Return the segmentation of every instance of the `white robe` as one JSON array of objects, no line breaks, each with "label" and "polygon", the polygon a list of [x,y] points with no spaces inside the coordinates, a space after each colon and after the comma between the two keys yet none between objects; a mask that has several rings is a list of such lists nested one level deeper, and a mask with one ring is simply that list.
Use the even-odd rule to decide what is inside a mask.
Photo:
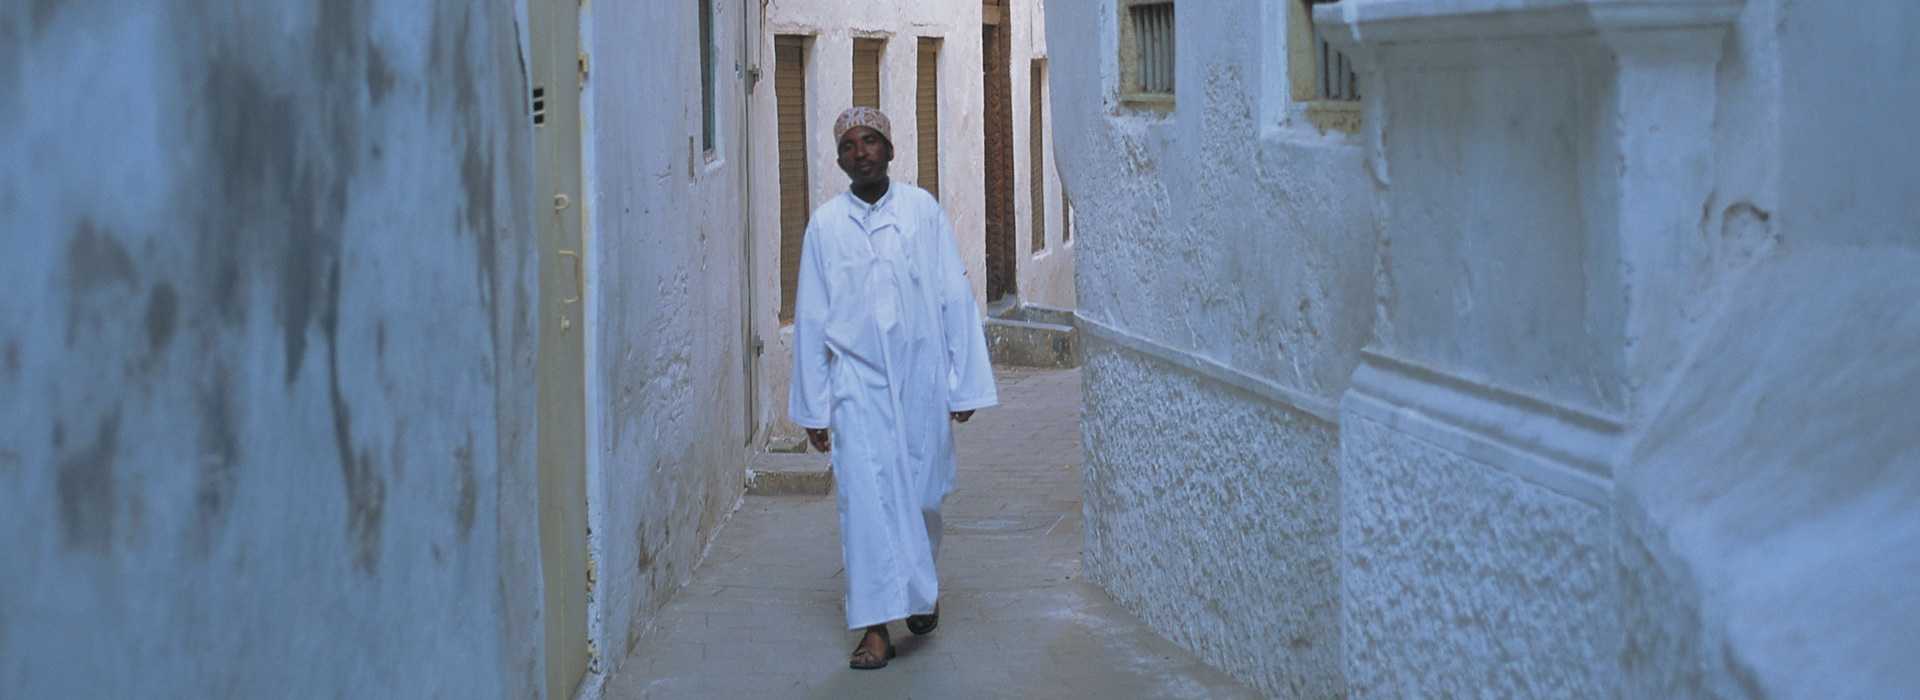
[{"label": "white robe", "polygon": [[855,629],[932,611],[939,594],[934,558],[938,546],[940,504],[953,485],[955,466],[949,412],[974,410],[997,404],[997,394],[978,309],[945,212],[931,195],[918,187],[895,182],[877,204],[871,205],[846,192],[814,211],[803,242],[795,308],[794,363],[789,401],[790,418],[805,428],[832,428],[832,457],[848,590],[845,603],[848,628]]}]

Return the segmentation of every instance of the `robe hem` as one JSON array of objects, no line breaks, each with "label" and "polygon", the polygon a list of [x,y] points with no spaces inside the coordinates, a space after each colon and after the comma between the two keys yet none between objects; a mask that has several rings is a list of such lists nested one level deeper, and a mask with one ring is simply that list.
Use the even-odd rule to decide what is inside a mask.
[{"label": "robe hem", "polygon": [[882,619],[869,622],[855,623],[849,622],[848,631],[858,631],[874,625],[887,624],[904,620],[908,617],[914,615],[921,615],[932,614],[938,606],[923,611],[903,613]]}]

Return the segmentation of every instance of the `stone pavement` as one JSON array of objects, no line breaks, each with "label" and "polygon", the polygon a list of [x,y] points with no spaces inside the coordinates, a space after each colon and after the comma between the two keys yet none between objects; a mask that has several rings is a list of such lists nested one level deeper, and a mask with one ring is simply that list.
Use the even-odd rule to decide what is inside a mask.
[{"label": "stone pavement", "polygon": [[945,508],[946,533],[941,555],[942,621],[931,636],[916,639],[898,622],[891,627],[900,654],[885,670],[853,671],[846,664],[858,635],[844,629],[842,569],[833,496],[749,497],[720,534],[688,586],[676,594],[606,688],[606,698],[1191,698],[1253,697],[1252,693],[1148,630],[1096,587],[1080,580],[1081,510],[1080,384],[1078,371],[1000,370],[1001,405],[956,428],[959,481]]}]

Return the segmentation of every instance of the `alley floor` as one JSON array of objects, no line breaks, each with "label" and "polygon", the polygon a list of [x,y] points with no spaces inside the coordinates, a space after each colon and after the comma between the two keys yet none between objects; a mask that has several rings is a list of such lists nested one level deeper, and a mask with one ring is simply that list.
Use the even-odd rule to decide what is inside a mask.
[{"label": "alley floor", "polygon": [[885,670],[853,671],[846,662],[858,636],[845,630],[841,601],[844,586],[833,496],[749,497],[720,534],[688,586],[676,594],[606,688],[607,698],[1185,698],[1253,697],[1250,692],[1150,631],[1096,587],[1081,580],[1080,380],[1078,371],[1000,370],[1001,405],[956,428],[960,479],[945,508],[946,534],[941,555],[942,617],[938,630],[918,639],[897,622],[891,629],[900,654]]}]

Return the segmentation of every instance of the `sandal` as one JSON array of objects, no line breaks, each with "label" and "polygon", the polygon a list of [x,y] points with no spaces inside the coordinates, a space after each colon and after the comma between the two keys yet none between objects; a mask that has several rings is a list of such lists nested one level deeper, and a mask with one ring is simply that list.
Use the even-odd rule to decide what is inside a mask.
[{"label": "sandal", "polygon": [[922,635],[929,634],[937,628],[939,621],[939,608],[937,603],[932,614],[920,615],[912,615],[906,618],[906,625],[911,632],[916,635]]},{"label": "sandal", "polygon": [[[849,661],[849,668],[857,670],[870,670],[883,668],[888,665],[888,661],[897,655],[896,650],[885,627],[878,627],[878,634],[885,645],[886,651],[883,657],[875,659],[864,643],[866,638],[865,633],[854,650]],[[866,634],[870,634],[874,631],[870,629]]]}]

